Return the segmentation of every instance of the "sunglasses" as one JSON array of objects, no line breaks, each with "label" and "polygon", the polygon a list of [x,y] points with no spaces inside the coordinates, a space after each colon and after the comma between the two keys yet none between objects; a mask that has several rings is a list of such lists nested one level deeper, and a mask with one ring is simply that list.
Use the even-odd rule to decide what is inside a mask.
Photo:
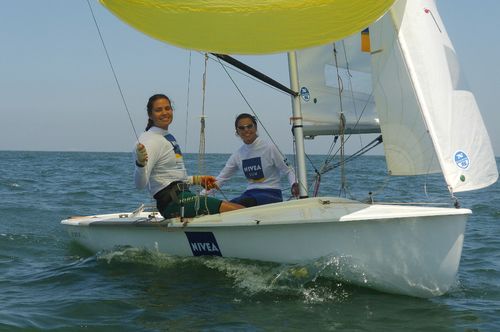
[{"label": "sunglasses", "polygon": [[254,128],[254,124],[249,124],[247,125],[242,125],[237,127],[239,131],[240,130],[243,131],[243,130],[248,129],[252,129]]}]

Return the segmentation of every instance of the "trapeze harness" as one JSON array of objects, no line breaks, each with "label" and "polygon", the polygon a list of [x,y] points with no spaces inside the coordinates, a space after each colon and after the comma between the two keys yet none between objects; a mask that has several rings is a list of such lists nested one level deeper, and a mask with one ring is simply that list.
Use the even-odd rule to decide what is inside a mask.
[{"label": "trapeze harness", "polygon": [[[168,205],[173,202],[180,205],[179,195],[182,191],[189,190],[189,185],[182,181],[173,181],[167,186],[156,193],[153,197],[155,198],[158,211],[163,214],[163,212]],[[172,145],[174,152],[176,156],[182,156],[182,151],[181,153],[180,147],[177,143],[175,137],[169,133],[163,136],[167,142],[168,142]]]},{"label": "trapeze harness", "polygon": [[[156,201],[157,208],[164,218],[187,217],[193,217],[199,215],[214,214],[219,213],[220,206],[223,202],[218,199],[211,197],[206,197],[200,198],[189,190],[189,184],[183,181],[176,180],[172,182],[153,196]],[[177,158],[182,156],[182,152],[173,135],[169,134],[163,136],[173,147]]]}]

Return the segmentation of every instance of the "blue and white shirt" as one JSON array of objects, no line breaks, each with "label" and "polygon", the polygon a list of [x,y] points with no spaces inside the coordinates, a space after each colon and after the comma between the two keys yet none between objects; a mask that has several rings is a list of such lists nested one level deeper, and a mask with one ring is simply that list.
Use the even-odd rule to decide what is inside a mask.
[{"label": "blue and white shirt", "polygon": [[182,153],[173,135],[164,129],[152,126],[148,131],[141,134],[138,141],[145,146],[148,156],[148,161],[144,167],[135,167],[134,177],[136,188],[143,189],[147,186],[151,195],[154,195],[174,181],[187,181],[187,174],[183,159]]},{"label": "blue and white shirt", "polygon": [[217,177],[217,182],[220,187],[224,182],[228,181],[236,171],[241,170],[247,179],[248,182],[246,190],[255,189],[281,189],[280,181],[281,175],[287,175],[290,186],[296,182],[296,178],[293,169],[284,162],[283,157],[275,146],[258,137],[250,144],[243,144],[236,152],[231,155],[226,164]]}]

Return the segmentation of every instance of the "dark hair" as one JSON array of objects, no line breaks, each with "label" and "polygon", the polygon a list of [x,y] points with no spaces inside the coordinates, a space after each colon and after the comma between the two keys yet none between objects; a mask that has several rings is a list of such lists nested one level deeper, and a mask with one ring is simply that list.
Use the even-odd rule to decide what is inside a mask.
[{"label": "dark hair", "polygon": [[247,113],[241,113],[236,117],[235,124],[235,129],[237,130],[239,120],[246,118],[250,119],[253,123],[256,129],[257,129],[257,122],[255,117]]},{"label": "dark hair", "polygon": [[[154,102],[157,100],[162,99],[167,99],[171,105],[171,101],[169,97],[163,94],[156,94],[152,96],[149,99],[146,107],[148,116],[151,115]],[[148,117],[148,121],[145,131],[147,131],[154,125],[153,121],[149,118]]]}]

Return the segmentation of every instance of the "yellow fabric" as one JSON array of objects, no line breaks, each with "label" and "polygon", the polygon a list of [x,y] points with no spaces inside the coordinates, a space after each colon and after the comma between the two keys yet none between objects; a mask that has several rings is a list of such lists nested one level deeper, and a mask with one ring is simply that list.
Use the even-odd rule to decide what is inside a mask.
[{"label": "yellow fabric", "polygon": [[183,48],[227,54],[263,54],[289,51],[323,44],[346,37],[365,28],[384,14],[395,0],[99,0],[103,5],[118,17],[133,27],[152,37],[176,46]]}]

